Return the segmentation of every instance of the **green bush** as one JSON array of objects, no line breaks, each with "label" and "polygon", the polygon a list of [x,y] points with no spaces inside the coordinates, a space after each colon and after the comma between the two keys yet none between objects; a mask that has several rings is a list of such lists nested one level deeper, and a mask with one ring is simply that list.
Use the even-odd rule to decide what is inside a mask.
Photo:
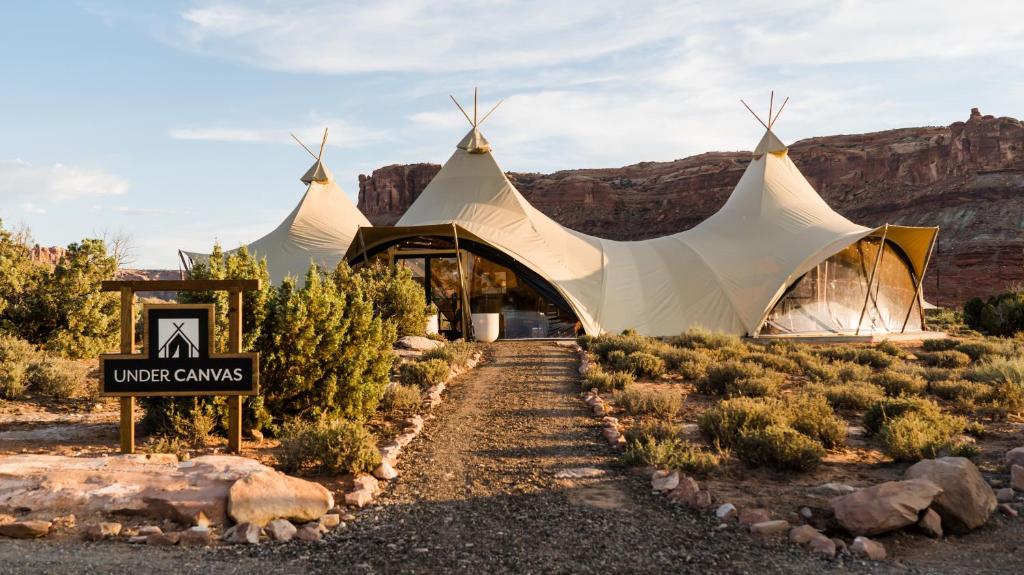
[{"label": "green bush", "polygon": [[933,352],[925,355],[921,358],[927,365],[941,368],[954,369],[965,367],[971,362],[971,357],[965,353],[955,350],[948,350],[944,351]]},{"label": "green bush", "polygon": [[594,336],[585,334],[576,338],[576,343],[584,350],[589,351],[592,343],[594,339]]},{"label": "green bush", "polygon": [[938,367],[927,367],[921,372],[924,379],[930,383],[933,382],[947,380],[957,376],[956,371]]},{"label": "green bush", "polygon": [[98,396],[98,383],[88,381],[89,367],[79,362],[56,357],[45,357],[31,364],[28,374],[28,380],[33,390],[40,395],[55,399],[69,399],[83,392],[90,397]]},{"label": "green bush", "polygon": [[285,425],[281,438],[281,450],[278,458],[281,469],[286,472],[295,472],[306,469],[322,472],[335,473],[347,472],[356,473],[373,470],[381,463],[381,457],[373,437],[361,424],[338,418],[329,418],[315,422],[296,421]]},{"label": "green bush", "polygon": [[29,384],[28,376],[30,366],[38,354],[34,346],[28,342],[17,337],[0,334],[0,398],[9,399],[17,399],[23,396]]},{"label": "green bush", "polygon": [[743,348],[744,345],[741,339],[735,335],[708,331],[700,327],[692,328],[680,335],[670,339],[670,343],[677,347],[692,349],[699,349],[718,350],[730,348]]},{"label": "green bush", "polygon": [[1013,341],[1001,340],[973,340],[963,342],[956,346],[955,350],[963,353],[969,356],[972,361],[978,362],[995,356],[1012,357],[1020,353],[1020,349]]},{"label": "green bush", "polygon": [[399,373],[399,381],[404,385],[412,386],[425,389],[446,381],[452,372],[447,362],[439,359],[429,359],[424,361],[419,361],[409,362],[401,365]]},{"label": "green bush", "polygon": [[819,465],[825,452],[818,442],[789,427],[778,425],[773,425],[762,428],[746,430],[741,436],[735,448],[736,455],[749,466],[754,467],[766,466],[777,470],[808,471]]},{"label": "green bush", "polygon": [[790,415],[789,425],[797,431],[808,437],[817,441],[828,450],[845,445],[847,423],[835,414],[829,402],[825,396],[808,393],[801,393],[786,398],[785,402]]},{"label": "green bush", "polygon": [[941,339],[932,339],[923,341],[923,349],[928,352],[947,351],[956,348],[961,342],[960,340],[953,338],[945,338]]},{"label": "green bush", "polygon": [[798,351],[791,354],[790,358],[797,362],[804,374],[813,381],[818,382],[827,382],[835,380],[838,376],[838,370],[834,365],[823,362],[820,358],[805,351]]},{"label": "green bush", "polygon": [[426,351],[420,356],[420,360],[440,359],[453,367],[465,367],[472,358],[477,350],[476,344],[470,342],[460,341],[456,341],[447,343],[431,350]]},{"label": "green bush", "polygon": [[800,375],[803,371],[799,364],[794,360],[786,356],[771,352],[765,353],[755,352],[747,355],[744,359],[745,362],[753,363],[774,371],[792,375]]},{"label": "green bush", "polygon": [[874,384],[849,382],[825,386],[822,391],[829,403],[837,409],[864,410],[885,397],[884,389]]},{"label": "green bush", "polygon": [[838,346],[830,348],[822,349],[818,351],[819,355],[833,361],[839,360],[850,361],[878,369],[888,367],[892,365],[896,358],[889,354],[874,348],[845,346]]},{"label": "green bush", "polygon": [[833,367],[836,371],[835,379],[842,382],[862,382],[868,380],[873,372],[871,367],[848,361],[838,361],[833,363]]},{"label": "green bush", "polygon": [[665,362],[666,369],[676,372],[685,379],[690,381],[697,380],[705,376],[709,365],[714,361],[713,352],[703,349],[692,349],[680,348],[665,344],[656,347],[653,352]]},{"label": "green bush", "polygon": [[722,448],[730,449],[734,447],[743,433],[749,430],[760,429],[773,425],[789,425],[789,416],[785,404],[778,400],[770,398],[756,398],[740,397],[721,401],[718,405],[707,410],[698,418],[698,425],[702,434],[709,442]]},{"label": "green bush", "polygon": [[675,416],[680,410],[682,406],[682,397],[680,393],[672,391],[644,391],[632,389],[628,389],[615,393],[615,403],[631,415],[651,415],[669,418]]},{"label": "green bush", "polygon": [[596,389],[602,393],[608,393],[613,391],[626,389],[634,383],[634,376],[629,372],[620,371],[609,373],[597,368],[592,368],[584,378],[583,382],[586,389]]},{"label": "green bush", "polygon": [[786,378],[780,373],[766,369],[757,364],[731,360],[711,367],[705,377],[697,383],[697,390],[703,393],[733,397],[742,396],[750,396],[757,397],[775,395]]},{"label": "green bush", "polygon": [[891,369],[887,369],[875,374],[870,378],[870,382],[883,388],[887,395],[894,397],[904,395],[920,395],[927,389],[927,382],[922,377],[905,373]]},{"label": "green bush", "polygon": [[613,370],[623,371],[631,369],[625,352],[621,350],[612,350],[607,355],[605,363]]},{"label": "green bush", "polygon": [[652,343],[648,338],[631,333],[629,334],[619,335],[603,334],[592,339],[589,345],[589,350],[594,352],[602,361],[607,361],[610,353],[614,351],[621,351],[625,356],[637,351],[646,351]]},{"label": "green bush", "polygon": [[971,381],[993,384],[1004,382],[1008,382],[1024,386],[1024,358],[1020,357],[1015,358],[993,357],[984,362],[969,369],[964,372],[964,377]]},{"label": "green bush", "polygon": [[427,317],[426,311],[427,303],[425,297],[424,287],[413,278],[411,270],[403,266],[392,266],[376,260],[360,268],[359,272],[367,299],[373,303],[374,313],[386,321],[393,322],[398,336],[424,336]]},{"label": "green bush", "polygon": [[1005,380],[989,386],[989,391],[981,398],[981,404],[978,408],[978,412],[994,419],[1005,419],[1010,415],[1021,416],[1024,412],[1024,385]]},{"label": "green bush", "polygon": [[991,335],[1011,336],[1024,330],[1024,292],[1011,292],[990,297],[984,301],[979,298],[973,298],[964,305],[964,319],[967,325],[975,330]]},{"label": "green bush", "polygon": [[905,354],[904,350],[898,345],[888,340],[883,340],[875,345],[874,349],[895,358],[903,358]]},{"label": "green bush", "polygon": [[914,397],[885,398],[870,407],[863,417],[863,424],[868,434],[877,434],[887,421],[910,412],[918,413],[927,418],[938,418],[942,416],[939,406],[932,401],[926,399]]},{"label": "green bush", "polygon": [[682,427],[679,425],[668,420],[655,418],[643,418],[638,420],[635,424],[625,430],[624,435],[627,442],[634,441],[644,437],[649,437],[659,441],[682,437]]},{"label": "green bush", "polygon": [[720,461],[719,456],[694,445],[680,438],[674,437],[661,438],[643,434],[627,434],[627,439],[624,460],[628,465],[649,465],[661,469],[677,469],[689,474],[705,475],[717,468]]},{"label": "green bush", "polygon": [[380,408],[386,414],[392,417],[400,417],[414,414],[420,407],[422,403],[422,397],[420,389],[417,387],[396,384],[388,387],[384,394],[380,404]]},{"label": "green bush", "polygon": [[939,452],[950,447],[954,436],[962,431],[966,422],[961,418],[944,415],[935,416],[915,411],[909,411],[885,421],[880,431],[880,438],[887,453],[897,461],[914,461],[938,456]]},{"label": "green bush", "polygon": [[660,358],[653,354],[641,351],[630,353],[627,359],[629,369],[636,375],[640,377],[653,378],[659,378],[665,371],[665,362]]},{"label": "green bush", "polygon": [[928,383],[928,389],[929,393],[939,398],[951,401],[957,401],[967,399],[975,400],[982,397],[989,392],[989,387],[983,384],[957,379],[950,379],[948,380],[936,381]]}]

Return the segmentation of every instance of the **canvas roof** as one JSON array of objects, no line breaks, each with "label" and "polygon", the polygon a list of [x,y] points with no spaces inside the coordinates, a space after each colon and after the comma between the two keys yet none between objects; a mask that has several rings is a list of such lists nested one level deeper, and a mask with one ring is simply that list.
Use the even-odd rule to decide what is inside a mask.
[{"label": "canvas roof", "polygon": [[937,229],[896,226],[869,228],[853,223],[829,208],[788,157],[788,149],[770,129],[765,132],[745,172],[723,208],[693,229],[668,236],[640,241],[616,241],[595,237],[564,227],[534,208],[510,182],[495,160],[486,140],[475,125],[440,171],[393,228],[378,228],[363,238],[364,247],[351,246],[349,257],[358,256],[358,250],[410,235],[413,228],[443,232],[455,226],[459,231],[510,255],[549,282],[573,308],[587,333],[616,332],[630,328],[647,335],[673,335],[695,326],[736,334],[757,334],[766,317],[786,288],[812,267],[864,237],[885,235],[905,251],[918,277],[923,274]]}]

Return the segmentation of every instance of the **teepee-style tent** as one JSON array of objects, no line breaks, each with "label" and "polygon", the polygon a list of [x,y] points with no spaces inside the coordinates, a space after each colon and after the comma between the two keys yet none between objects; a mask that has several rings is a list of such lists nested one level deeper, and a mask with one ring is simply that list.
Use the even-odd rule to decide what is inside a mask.
[{"label": "teepee-style tent", "polygon": [[771,129],[779,114],[762,123],[766,130],[747,168],[726,204],[715,214],[691,230],[650,240],[626,242],[598,238],[564,227],[531,206],[502,172],[479,128],[474,105],[474,118],[463,112],[472,127],[444,166],[393,228],[361,229],[359,243],[350,248],[348,257],[354,260],[416,236],[455,236],[493,253],[500,253],[547,284],[553,294],[569,306],[586,333],[617,332],[629,328],[650,336],[674,335],[695,326],[754,337],[763,333],[887,333],[921,329],[920,285],[938,229],[885,226],[876,229],[856,225],[832,210],[818,195],[789,158],[787,148]]},{"label": "teepee-style tent", "polygon": [[[322,158],[328,133],[326,128],[318,154],[299,142],[314,159],[314,163],[300,179],[308,188],[299,203],[276,229],[246,247],[257,258],[265,258],[272,283],[278,284],[288,275],[296,277],[301,284],[306,274],[312,262],[331,270],[343,259],[359,228],[371,224],[336,183]],[[205,260],[209,254],[180,251],[189,268],[193,262]]]}]

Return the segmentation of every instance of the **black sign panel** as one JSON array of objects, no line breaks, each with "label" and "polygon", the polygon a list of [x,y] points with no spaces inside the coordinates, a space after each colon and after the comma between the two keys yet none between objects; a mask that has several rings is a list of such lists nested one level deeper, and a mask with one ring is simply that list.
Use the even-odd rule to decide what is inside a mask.
[{"label": "black sign panel", "polygon": [[101,394],[113,396],[182,395],[253,395],[258,393],[258,354],[212,354],[214,335],[213,328],[213,304],[189,305],[168,304],[164,305],[146,305],[144,309],[145,334],[142,355],[101,355]]}]

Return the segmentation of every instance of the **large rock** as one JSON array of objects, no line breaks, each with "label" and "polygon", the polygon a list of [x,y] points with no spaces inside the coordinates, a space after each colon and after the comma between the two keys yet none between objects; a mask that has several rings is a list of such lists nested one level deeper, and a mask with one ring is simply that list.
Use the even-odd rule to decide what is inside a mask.
[{"label": "large rock", "polygon": [[979,527],[985,523],[996,509],[997,503],[994,492],[986,482],[977,468],[970,460],[960,457],[945,457],[937,459],[920,461],[912,466],[906,471],[905,476],[910,479],[926,479],[939,486],[943,491],[934,498],[932,508],[941,516],[943,525],[947,531],[962,533]]},{"label": "large rock", "polygon": [[267,524],[265,531],[270,539],[283,542],[291,540],[295,536],[297,529],[291,522],[285,519],[275,519]]},{"label": "large rock", "polygon": [[169,519],[190,525],[199,512],[205,514],[213,524],[223,524],[227,519],[227,493],[235,481],[256,472],[274,470],[251,459],[234,456],[203,456],[179,463],[174,456],[125,455],[99,458],[69,457],[50,455],[20,454],[0,458],[0,512],[9,509],[27,510],[29,516],[46,518],[72,513],[82,519],[115,515],[138,515],[162,520]]},{"label": "large rock", "polygon": [[48,521],[29,520],[27,521],[20,521],[4,524],[0,524],[0,536],[21,539],[27,539],[44,537],[49,533],[52,523]]},{"label": "large rock", "polygon": [[875,535],[917,523],[920,511],[929,507],[936,496],[942,493],[942,489],[930,481],[923,479],[886,482],[832,500],[831,505],[837,520],[841,526],[853,535]]},{"label": "large rock", "polygon": [[1011,468],[1011,488],[1020,492],[1024,492],[1024,466],[1014,464]]},{"label": "large rock", "polygon": [[402,336],[396,341],[395,346],[402,349],[407,349],[417,351],[429,351],[442,346],[441,342],[421,336]]},{"label": "large rock", "polygon": [[850,550],[854,555],[874,560],[881,560],[886,558],[886,550],[882,544],[863,536],[857,536],[854,540],[850,548]]},{"label": "large rock", "polygon": [[1014,465],[1024,467],[1024,447],[1018,447],[1008,451],[1005,455],[1005,462],[1008,470]]},{"label": "large rock", "polygon": [[252,474],[235,482],[230,489],[228,496],[228,513],[233,520],[239,523],[247,522],[262,526],[274,519],[282,518],[299,523],[309,522],[318,518],[334,506],[334,499],[332,493],[320,484],[293,477],[274,471]]},{"label": "large rock", "polygon": [[676,470],[657,470],[652,475],[651,482],[652,490],[660,492],[666,492],[674,490],[679,484],[680,480],[680,473]]}]

